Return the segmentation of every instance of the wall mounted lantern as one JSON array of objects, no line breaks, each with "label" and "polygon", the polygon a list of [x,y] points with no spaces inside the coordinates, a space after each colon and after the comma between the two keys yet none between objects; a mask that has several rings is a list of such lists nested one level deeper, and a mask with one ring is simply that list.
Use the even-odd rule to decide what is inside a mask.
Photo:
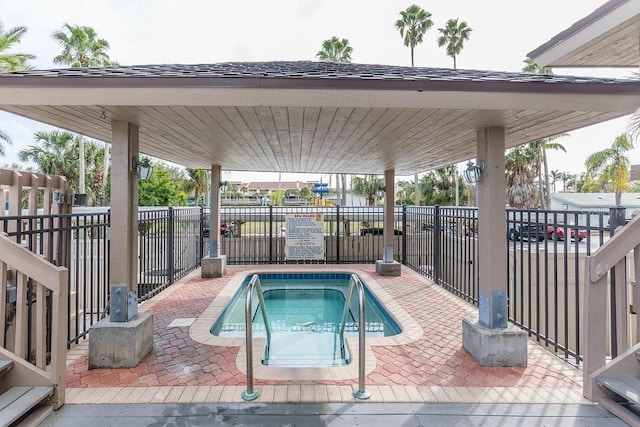
[{"label": "wall mounted lantern", "polygon": [[138,179],[143,180],[147,180],[152,176],[153,168],[150,163],[149,158],[145,158],[141,160],[138,159],[138,157],[132,157],[132,167],[135,172]]},{"label": "wall mounted lantern", "polygon": [[472,161],[467,162],[467,167],[463,174],[466,182],[470,184],[474,184],[478,182],[482,173],[484,169],[484,162],[478,159],[475,165]]}]

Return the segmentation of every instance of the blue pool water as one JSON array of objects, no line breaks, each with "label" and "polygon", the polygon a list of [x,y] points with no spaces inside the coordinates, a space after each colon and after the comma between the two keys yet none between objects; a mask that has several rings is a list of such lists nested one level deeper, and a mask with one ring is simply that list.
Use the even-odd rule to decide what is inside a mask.
[{"label": "blue pool water", "polygon": [[[340,324],[349,288],[350,273],[265,273],[259,274],[265,306],[272,332],[269,353],[264,355],[263,363],[268,365],[285,366],[339,366],[350,362],[348,354],[339,339]],[[211,334],[227,337],[245,337],[244,306],[246,287],[251,279],[250,275],[245,280],[219,318],[211,329]],[[379,337],[396,335],[401,331],[399,326],[365,286],[366,316],[366,335]],[[345,325],[345,337],[358,335],[358,307],[357,294],[354,290]],[[265,328],[256,292],[252,298],[254,336],[265,336]]]}]

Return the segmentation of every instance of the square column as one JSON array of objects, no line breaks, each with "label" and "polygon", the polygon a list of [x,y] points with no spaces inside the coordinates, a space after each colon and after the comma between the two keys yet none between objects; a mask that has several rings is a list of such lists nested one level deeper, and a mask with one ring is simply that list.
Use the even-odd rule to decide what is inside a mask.
[{"label": "square column", "polygon": [[[395,189],[395,172],[393,169],[385,170],[384,176],[385,184],[385,198],[383,210],[383,230],[384,250],[388,247],[393,248],[393,253],[397,254],[396,242],[394,228]],[[400,263],[394,260],[385,262],[384,258],[376,261],[376,273],[382,276],[400,276],[401,272]]]},{"label": "square column", "polygon": [[[135,367],[153,348],[153,318],[151,314],[137,312],[138,225],[138,183],[134,162],[138,160],[139,142],[139,128],[134,124],[121,121],[112,121],[112,160],[110,224],[110,263],[111,315],[92,326],[89,335],[89,369]],[[128,292],[118,293],[118,287]]]},{"label": "square column", "polygon": [[503,127],[490,127],[477,130],[477,159],[484,161],[484,167],[478,183],[478,208],[479,314],[478,319],[463,319],[463,346],[483,366],[526,366],[527,352],[526,354],[527,340],[525,332],[508,324],[507,294],[508,280],[507,270],[506,211],[506,185],[504,161],[505,145],[505,132]]},{"label": "square column", "polygon": [[212,164],[211,170],[210,216],[209,233],[209,255],[203,258],[201,262],[201,277],[206,278],[216,278],[224,276],[226,269],[226,255],[221,255],[219,242],[220,240],[220,204],[221,194],[220,190],[221,182],[221,166]]}]

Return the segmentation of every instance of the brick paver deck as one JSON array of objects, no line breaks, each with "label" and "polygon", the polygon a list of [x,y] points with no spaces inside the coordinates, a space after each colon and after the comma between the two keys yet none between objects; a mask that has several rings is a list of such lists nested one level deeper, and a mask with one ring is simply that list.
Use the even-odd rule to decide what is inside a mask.
[{"label": "brick paver deck", "polygon": [[[582,373],[531,340],[528,347],[528,366],[524,368],[482,368],[462,347],[462,318],[477,316],[477,309],[404,266],[400,277],[381,277],[376,275],[374,266],[364,265],[336,266],[294,266],[314,271],[349,270],[371,276],[422,328],[422,336],[404,344],[372,346],[376,367],[366,376],[366,386],[373,402],[458,402],[589,403],[582,398]],[[154,348],[136,368],[88,370],[87,341],[69,350],[67,369],[67,403],[133,403],[242,402],[240,395],[246,388],[246,376],[238,367],[239,347],[203,344],[191,338],[188,326],[168,326],[175,319],[197,319],[235,274],[251,270],[286,270],[287,266],[229,267],[224,278],[216,279],[201,279],[197,271],[141,306],[141,310],[154,314]],[[264,379],[256,375],[255,383],[262,402],[355,402],[352,391],[357,386],[357,379]]]}]

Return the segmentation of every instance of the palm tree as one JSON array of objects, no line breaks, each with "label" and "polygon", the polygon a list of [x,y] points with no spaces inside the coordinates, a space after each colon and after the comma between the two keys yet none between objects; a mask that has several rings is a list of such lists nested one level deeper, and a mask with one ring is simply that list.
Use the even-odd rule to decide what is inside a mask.
[{"label": "palm tree", "polygon": [[188,168],[186,168],[187,178],[183,183],[183,191],[189,195],[194,194],[195,205],[200,205],[200,195],[206,192],[206,170],[199,170]]},{"label": "palm tree", "polygon": [[[542,188],[542,182],[544,182],[544,199],[547,209],[550,205],[550,187],[548,165],[548,161],[547,150],[559,150],[566,153],[565,147],[561,144],[553,141],[568,135],[566,134],[560,134],[550,137],[535,141],[531,143],[540,150],[540,155],[539,159],[542,163],[542,170],[538,166],[538,171],[540,188]],[[541,201],[543,197],[543,195],[541,191]],[[542,181],[542,177],[544,177],[544,181]]]},{"label": "palm tree", "polygon": [[621,206],[621,194],[625,189],[629,181],[629,174],[630,160],[628,154],[633,148],[632,138],[625,134],[621,134],[615,138],[614,142],[610,147],[590,155],[585,161],[585,165],[588,177],[593,178],[597,174],[608,182],[611,186],[615,194],[615,202],[616,206]]},{"label": "palm tree", "polygon": [[539,172],[540,164],[540,149],[529,144],[526,144],[511,148],[505,156],[506,196],[508,205],[515,208],[536,208],[538,205],[538,193],[535,187],[534,181]]},{"label": "palm tree", "polygon": [[322,49],[315,55],[322,61],[336,62],[345,63],[351,63],[351,54],[353,50],[349,45],[348,39],[338,39],[335,35],[330,39],[325,40],[322,44]]},{"label": "palm tree", "polygon": [[[71,67],[95,67],[117,65],[117,62],[111,60],[107,52],[110,44],[104,39],[100,39],[93,28],[84,26],[71,25],[64,23],[62,31],[57,31],[52,34],[53,39],[59,43],[62,47],[62,53],[54,58],[54,63],[67,65]],[[85,193],[84,177],[85,165],[84,139],[81,139],[79,148],[80,154],[80,161],[79,163],[80,173],[79,193]],[[104,148],[104,158],[108,160],[108,147],[105,141]],[[106,183],[106,176],[108,173],[108,164],[105,164],[103,179]]]},{"label": "palm tree", "polygon": [[362,195],[366,198],[368,206],[374,206],[378,198],[378,193],[385,188],[384,180],[374,175],[368,175],[364,178],[360,177],[352,177],[352,189],[354,194]]},{"label": "palm tree", "polygon": [[553,192],[556,193],[556,185],[557,181],[561,180],[563,176],[564,173],[557,170],[552,170],[550,174],[553,187]]},{"label": "palm tree", "polygon": [[414,49],[416,45],[423,42],[423,37],[426,32],[433,24],[431,19],[431,14],[415,4],[413,4],[404,11],[400,12],[401,18],[396,21],[395,28],[399,30],[405,46],[410,47],[411,53],[411,66],[414,67]]},{"label": "palm tree", "polygon": [[78,178],[77,168],[79,139],[83,138],[66,131],[54,131],[50,132],[36,132],[33,137],[37,144],[22,150],[17,154],[21,161],[31,161],[36,164],[40,172],[47,174],[61,175],[67,177],[69,185],[72,189],[77,190]]},{"label": "palm tree", "polygon": [[95,67],[117,65],[108,55],[109,43],[104,39],[99,39],[94,29],[90,27],[64,24],[62,31],[57,31],[52,34],[53,39],[59,43],[63,49],[62,53],[54,58],[54,63],[67,65],[71,67]]},{"label": "palm tree", "polygon": [[453,58],[454,68],[456,70],[456,56],[460,53],[464,46],[464,42],[469,39],[470,34],[472,30],[465,21],[459,22],[458,18],[454,19],[449,19],[446,23],[444,28],[437,29],[442,34],[438,39],[438,47],[446,46],[446,53]]},{"label": "palm tree", "polygon": [[529,58],[527,58],[523,61],[525,64],[522,71],[526,73],[541,74],[553,74],[551,67],[542,67]]},{"label": "palm tree", "polygon": [[15,71],[29,69],[33,67],[27,63],[30,60],[35,59],[34,55],[23,53],[9,53],[8,51],[15,45],[19,44],[23,35],[27,32],[27,28],[23,26],[12,28],[5,32],[3,29],[2,24],[0,24],[0,72]]},{"label": "palm tree", "polygon": [[[7,72],[33,68],[27,62],[36,57],[32,55],[23,53],[10,53],[8,52],[12,47],[20,42],[22,37],[27,31],[26,27],[21,26],[9,29],[6,33],[0,23],[0,72]],[[0,156],[5,156],[4,144],[10,145],[11,143],[9,136],[0,130]]]}]

